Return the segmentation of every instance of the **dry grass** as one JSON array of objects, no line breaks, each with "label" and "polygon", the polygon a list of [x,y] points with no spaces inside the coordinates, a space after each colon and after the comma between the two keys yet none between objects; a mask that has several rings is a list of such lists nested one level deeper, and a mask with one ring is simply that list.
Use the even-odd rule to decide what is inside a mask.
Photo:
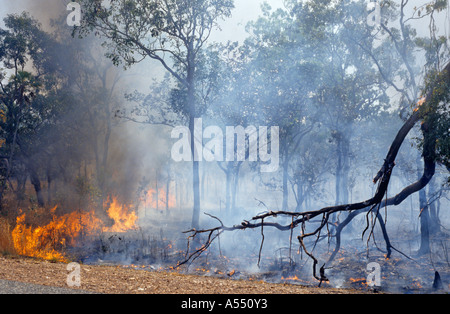
[{"label": "dry grass", "polygon": [[[174,272],[152,272],[114,266],[97,266],[81,265],[81,287],[75,289],[80,289],[108,294],[350,294],[355,294],[365,293],[365,291],[328,288],[320,288],[304,287],[296,285],[267,283],[260,281],[254,281],[223,279],[213,277],[186,275]],[[66,263],[53,263],[27,258],[0,258],[0,279],[57,287],[68,288],[66,281],[69,273]]]},{"label": "dry grass", "polygon": [[4,218],[0,218],[0,254],[5,255],[15,255],[16,253],[12,237],[12,228],[10,223]]}]

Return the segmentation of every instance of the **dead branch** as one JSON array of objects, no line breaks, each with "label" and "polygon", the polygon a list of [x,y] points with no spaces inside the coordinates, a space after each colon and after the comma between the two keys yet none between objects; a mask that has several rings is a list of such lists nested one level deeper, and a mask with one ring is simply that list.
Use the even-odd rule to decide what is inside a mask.
[{"label": "dead branch", "polygon": [[[332,213],[349,212],[347,219],[337,227],[336,239],[336,248],[328,262],[333,260],[340,246],[340,234],[343,228],[357,215],[368,210],[369,214],[377,207],[376,216],[380,224],[384,224],[379,211],[381,207],[400,204],[409,196],[419,191],[428,185],[435,173],[436,165],[434,155],[434,145],[427,143],[423,147],[431,151],[424,152],[424,172],[422,177],[416,182],[408,186],[395,196],[390,198],[385,198],[398,153],[407,136],[416,124],[422,119],[420,110],[415,110],[399,131],[392,144],[382,167],[373,180],[374,184],[378,184],[377,191],[373,197],[365,201],[357,203],[327,207],[314,211],[301,212],[279,211],[271,211],[255,216],[250,221],[245,220],[239,225],[227,227],[216,217],[209,215],[220,222],[221,226],[211,229],[199,230],[193,229],[184,233],[190,234],[188,241],[188,250],[186,254],[186,260],[177,264],[180,266],[199,257],[203,252],[207,250],[215,239],[224,232],[240,230],[261,228],[262,240],[258,265],[260,261],[262,248],[264,241],[264,228],[275,228],[281,231],[292,231],[301,225],[301,233],[297,238],[302,249],[313,260],[313,276],[321,282],[328,280],[325,275],[325,263],[320,269],[317,276],[317,266],[319,262],[315,256],[307,249],[304,239],[317,236],[316,244],[320,236],[321,230],[327,225]],[[189,241],[202,234],[208,234],[207,239],[201,247],[189,255]],[[305,224],[313,219],[322,215],[322,220],[319,227],[312,232],[306,233]],[[267,221],[268,218],[276,218],[280,216],[292,217],[290,225],[283,225],[276,222]],[[392,247],[385,230],[383,228],[389,257],[392,249],[398,250]],[[443,71],[447,76],[450,85],[450,63]],[[433,89],[425,98],[425,103],[432,97]],[[423,133],[429,128],[422,128]]]}]

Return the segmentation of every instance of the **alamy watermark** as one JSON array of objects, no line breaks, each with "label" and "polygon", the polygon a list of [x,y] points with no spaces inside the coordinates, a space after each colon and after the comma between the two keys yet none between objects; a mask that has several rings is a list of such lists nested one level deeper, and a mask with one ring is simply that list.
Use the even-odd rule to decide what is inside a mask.
[{"label": "alamy watermark", "polygon": [[[381,6],[378,0],[368,2],[367,7],[367,11],[369,11],[367,18],[367,23],[370,27],[381,26]],[[82,15],[81,6],[79,3],[73,1],[73,2],[68,3],[67,8],[70,12],[67,17],[67,25],[71,27],[77,26],[81,26],[81,19]],[[101,6],[106,8],[109,3],[110,5],[110,0],[103,0]]]},{"label": "alamy watermark", "polygon": [[67,20],[67,25],[71,27],[77,26],[81,26],[81,7],[79,3],[75,2],[70,2],[67,6],[67,10],[71,12],[67,16],[66,22]]},{"label": "alamy watermark", "polygon": [[[67,17],[67,25],[71,27],[77,26],[81,26],[81,22],[82,14],[81,5],[77,2],[71,1],[73,2],[68,3],[66,9],[70,12]],[[103,0],[101,4],[101,7],[106,8],[111,4],[111,0]]]},{"label": "alamy watermark", "polygon": [[374,2],[369,2],[367,5],[367,9],[369,13],[367,17],[367,22],[368,26],[373,27],[377,27],[381,25],[381,7],[380,2],[376,1]]},{"label": "alamy watermark", "polygon": [[176,162],[193,162],[191,161],[221,162],[225,161],[230,162],[238,161],[261,162],[261,172],[269,173],[278,171],[279,165],[279,127],[275,126],[270,127],[264,126],[258,128],[254,126],[250,126],[246,128],[242,126],[226,126],[224,136],[224,131],[218,126],[209,126],[203,129],[203,119],[199,118],[194,120],[194,126],[193,135],[194,139],[193,150],[191,143],[192,135],[190,129],[184,126],[179,126],[174,129],[171,134],[172,139],[179,139],[173,146],[171,152],[172,159]]},{"label": "alamy watermark", "polygon": [[377,263],[373,262],[368,264],[366,269],[368,273],[366,280],[368,286],[373,288],[374,287],[380,287],[381,285],[381,267],[379,263]]},{"label": "alamy watermark", "polygon": [[67,285],[71,288],[77,287],[81,287],[81,268],[80,264],[76,263],[69,263],[66,268],[69,273],[66,280]]}]

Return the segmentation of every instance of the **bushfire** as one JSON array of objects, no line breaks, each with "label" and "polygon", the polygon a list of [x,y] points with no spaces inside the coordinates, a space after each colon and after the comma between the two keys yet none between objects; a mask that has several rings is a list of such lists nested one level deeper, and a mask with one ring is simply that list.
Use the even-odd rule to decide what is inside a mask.
[{"label": "bushfire", "polygon": [[167,193],[165,189],[150,189],[143,194],[141,201],[143,202],[144,208],[150,208],[159,210],[171,208],[174,208],[176,203],[175,196]]},{"label": "bushfire", "polygon": [[50,222],[41,226],[28,226],[26,223],[26,214],[22,214],[17,217],[15,229],[12,232],[12,236],[15,250],[20,255],[39,258],[56,261],[67,262],[67,256],[63,253],[67,247],[76,245],[78,241],[84,237],[91,236],[103,232],[110,232],[121,233],[136,229],[138,218],[132,206],[120,204],[117,198],[113,197],[108,203],[108,207],[107,211],[108,215],[114,222],[112,226],[106,227],[101,219],[96,216],[95,211],[76,211],[66,214],[58,216],[56,213],[57,207],[51,209],[52,218]]}]

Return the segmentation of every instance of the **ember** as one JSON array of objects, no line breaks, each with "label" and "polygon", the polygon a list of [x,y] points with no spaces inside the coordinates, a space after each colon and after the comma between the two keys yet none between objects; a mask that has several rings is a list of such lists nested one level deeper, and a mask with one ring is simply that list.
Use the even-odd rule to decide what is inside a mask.
[{"label": "ember", "polygon": [[349,279],[350,283],[360,285],[367,286],[368,284],[365,278],[351,278]]},{"label": "ember", "polygon": [[287,278],[283,277],[281,278],[282,280],[287,281],[298,281],[300,280],[296,274],[295,276],[285,277]]}]

